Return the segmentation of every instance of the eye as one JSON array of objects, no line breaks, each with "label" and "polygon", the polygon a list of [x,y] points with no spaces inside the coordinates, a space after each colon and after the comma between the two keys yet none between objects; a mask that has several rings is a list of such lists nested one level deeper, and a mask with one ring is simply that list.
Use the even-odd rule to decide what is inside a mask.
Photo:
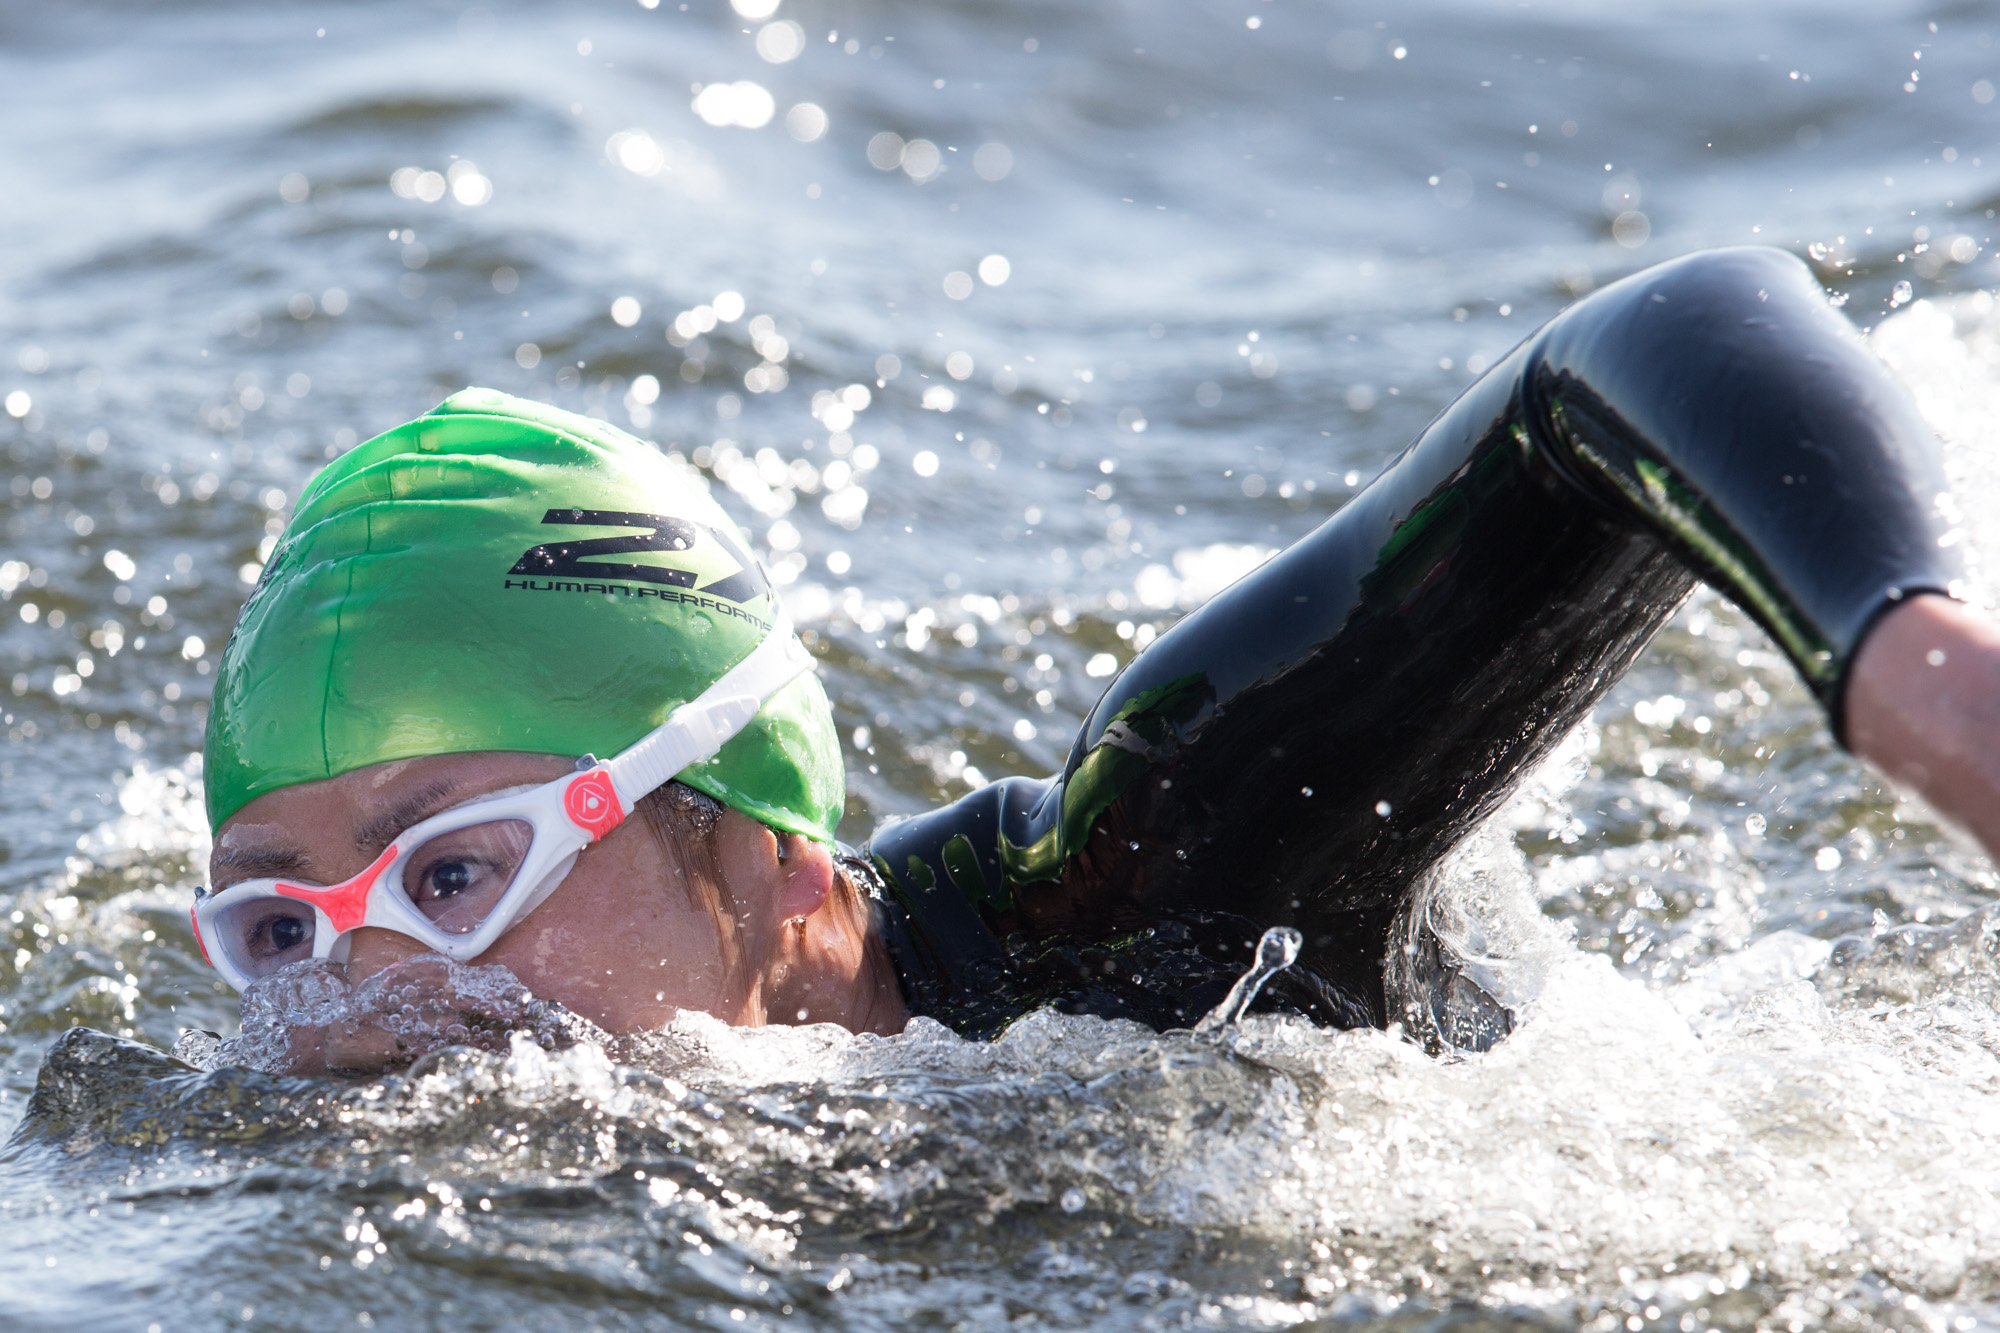
[{"label": "eye", "polygon": [[448,830],[413,850],[402,881],[410,902],[441,929],[457,934],[476,929],[503,899],[533,841],[533,827],[524,821],[505,820]]},{"label": "eye", "polygon": [[250,955],[258,959],[276,959],[299,950],[309,948],[314,935],[314,924],[311,918],[279,912],[274,912],[257,920],[244,943]]},{"label": "eye", "polygon": [[478,870],[464,861],[447,861],[432,867],[426,872],[418,895],[419,901],[452,897],[472,887],[476,881]]},{"label": "eye", "polygon": [[250,898],[224,907],[215,920],[215,940],[236,965],[255,978],[268,975],[289,964],[311,957],[315,943],[316,917],[310,908],[284,898]]},{"label": "eye", "polygon": [[442,904],[452,899],[490,887],[497,874],[503,886],[508,871],[483,858],[459,855],[444,858],[414,867],[415,873],[410,897],[419,905]]}]

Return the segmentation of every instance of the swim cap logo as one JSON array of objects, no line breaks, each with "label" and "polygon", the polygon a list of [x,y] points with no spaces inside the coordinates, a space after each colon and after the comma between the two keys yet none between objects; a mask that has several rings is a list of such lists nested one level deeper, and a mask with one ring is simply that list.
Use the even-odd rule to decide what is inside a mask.
[{"label": "swim cap logo", "polygon": [[526,550],[507,573],[511,574],[603,580],[616,579],[693,588],[698,576],[691,570],[663,564],[632,564],[585,560],[589,557],[646,552],[680,552],[692,549],[700,531],[706,531],[738,565],[738,570],[696,591],[740,604],[769,595],[770,591],[761,568],[725,530],[662,515],[633,512],[550,508],[543,519],[544,524],[642,529],[644,535],[605,537],[541,544]]},{"label": "swim cap logo", "polygon": [[600,839],[618,826],[624,820],[624,813],[610,776],[603,768],[597,768],[580,775],[566,788],[564,796],[565,813],[574,825],[592,834],[593,840]]}]

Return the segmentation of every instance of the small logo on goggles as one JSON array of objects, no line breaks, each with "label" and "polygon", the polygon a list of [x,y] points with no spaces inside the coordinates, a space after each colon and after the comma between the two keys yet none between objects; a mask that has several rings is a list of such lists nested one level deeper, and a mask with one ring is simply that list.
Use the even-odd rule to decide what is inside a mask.
[{"label": "small logo on goggles", "polygon": [[609,773],[602,769],[595,769],[578,776],[566,789],[564,797],[565,814],[576,826],[592,834],[593,840],[600,839],[622,823],[624,814]]}]

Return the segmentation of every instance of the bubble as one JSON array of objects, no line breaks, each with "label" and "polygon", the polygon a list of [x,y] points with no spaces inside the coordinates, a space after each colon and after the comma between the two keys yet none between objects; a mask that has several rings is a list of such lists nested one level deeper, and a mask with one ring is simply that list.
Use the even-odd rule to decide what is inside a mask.
[{"label": "bubble", "polygon": [[939,468],[939,457],[934,451],[924,450],[918,452],[912,459],[912,470],[920,477],[928,478],[934,476]]},{"label": "bubble", "polygon": [[4,401],[4,406],[8,415],[16,419],[26,418],[32,408],[32,398],[26,391],[16,390],[7,394]]},{"label": "bubble", "polygon": [[[851,558],[847,552],[838,550],[827,553],[824,563],[829,573],[837,577],[843,577],[849,572],[852,566]],[[863,738],[866,729],[857,729],[856,738],[857,746],[865,749],[866,742]]]},{"label": "bubble", "polygon": [[731,8],[741,17],[755,21],[767,19],[779,9],[780,0],[731,0]]},{"label": "bubble", "polygon": [[613,134],[606,142],[606,157],[635,174],[649,177],[659,173],[665,165],[665,154],[658,144],[643,130],[627,130]]},{"label": "bubble", "polygon": [[489,202],[493,194],[493,188],[490,179],[478,171],[473,163],[462,160],[453,164],[447,174],[451,194],[456,202],[463,206],[477,207]]},{"label": "bubble", "polygon": [[1651,224],[1645,213],[1634,210],[1619,214],[1612,222],[1612,237],[1623,248],[1637,248],[1645,244],[1650,237]]},{"label": "bubble", "polygon": [[304,398],[311,392],[311,379],[306,373],[298,372],[286,377],[286,391],[292,398]]},{"label": "bubble", "polygon": [[950,412],[956,406],[957,396],[954,390],[942,385],[933,385],[926,388],[922,394],[921,405],[924,409],[942,412]]},{"label": "bubble", "polygon": [[674,322],[674,330],[683,340],[690,340],[699,335],[713,330],[718,322],[715,307],[705,303],[676,315]]},{"label": "bubble", "polygon": [[1072,1187],[1064,1191],[1060,1199],[1060,1205],[1065,1213],[1074,1214],[1083,1210],[1087,1204],[1087,1198],[1083,1190]]},{"label": "bubble", "polygon": [[768,63],[781,64],[795,60],[804,50],[806,41],[804,32],[800,25],[788,19],[765,24],[756,35],[754,43],[758,55]]},{"label": "bubble", "polygon": [[443,174],[433,171],[422,171],[415,179],[412,189],[415,198],[426,203],[433,203],[442,199],[447,189],[447,182]]},{"label": "bubble", "polygon": [[1012,151],[1003,143],[995,141],[982,144],[975,152],[973,158],[974,171],[983,181],[998,182],[1010,174],[1014,161]]},{"label": "bubble", "polygon": [[892,353],[884,353],[876,359],[875,368],[878,379],[886,382],[897,378],[902,368],[900,358]]},{"label": "bubble", "polygon": [[859,412],[868,408],[872,401],[872,392],[864,385],[856,383],[844,387],[838,395],[841,402],[852,411]]},{"label": "bubble", "polygon": [[970,354],[961,350],[954,352],[947,357],[945,364],[946,372],[952,379],[962,381],[969,378],[974,370],[974,362]]},{"label": "bubble", "polygon": [[962,271],[953,271],[946,274],[942,283],[942,290],[950,299],[961,301],[969,298],[974,288],[972,276]]},{"label": "bubble", "polygon": [[308,178],[301,173],[292,172],[284,175],[279,182],[278,191],[281,198],[286,203],[296,205],[305,202],[310,192],[310,184]]},{"label": "bubble", "polygon": [[862,522],[869,499],[868,491],[857,485],[849,485],[825,495],[821,502],[821,510],[828,520],[845,529],[852,531],[858,528]]},{"label": "bubble", "polygon": [[935,144],[925,139],[915,139],[907,142],[903,148],[900,164],[905,173],[912,179],[921,183],[927,181],[936,175],[941,167],[941,153]]},{"label": "bubble", "polygon": [[347,293],[342,289],[336,287],[327,289],[320,296],[320,308],[326,315],[336,317],[344,314],[350,302]]},{"label": "bubble", "polygon": [[538,364],[542,355],[540,348],[532,342],[524,342],[515,349],[514,358],[518,366],[524,369],[534,369]]},{"label": "bubble", "polygon": [[1364,413],[1372,410],[1376,402],[1376,393],[1372,386],[1361,384],[1350,387],[1345,394],[1345,401],[1348,408],[1355,413]]},{"label": "bubble", "polygon": [[610,314],[613,321],[621,327],[633,327],[639,320],[643,311],[637,299],[628,295],[617,298],[611,303]]},{"label": "bubble", "polygon": [[1085,667],[1086,675],[1092,678],[1103,678],[1114,674],[1118,666],[1116,656],[1107,652],[1100,652],[1089,658]]},{"label": "bubble", "polygon": [[1622,174],[1607,182],[1601,193],[1602,207],[1607,218],[1614,218],[1621,214],[1638,208],[1641,200],[1640,186],[1636,178],[1629,174]]},{"label": "bubble", "polygon": [[51,362],[49,355],[46,350],[38,346],[30,346],[23,349],[18,356],[18,362],[22,369],[30,374],[40,374],[46,372]]},{"label": "bubble", "polygon": [[660,382],[653,374],[642,374],[634,379],[627,394],[632,401],[640,405],[649,405],[657,401],[660,393]]},{"label": "bubble", "polygon": [[905,143],[901,136],[892,131],[884,131],[871,137],[866,148],[867,159],[872,166],[884,172],[896,170],[902,163]]},{"label": "bubble", "polygon": [[796,140],[803,143],[814,142],[823,137],[828,128],[829,120],[827,113],[817,104],[808,102],[794,105],[787,113],[785,121],[787,132]]},{"label": "bubble", "polygon": [[746,308],[745,300],[740,293],[733,291],[723,291],[717,295],[710,304],[718,321],[722,323],[733,323],[742,318]]},{"label": "bubble", "polygon": [[748,129],[758,129],[768,124],[775,114],[775,102],[771,94],[760,85],[747,80],[733,83],[707,84],[692,102],[693,111],[707,124],[718,127],[733,126]]}]

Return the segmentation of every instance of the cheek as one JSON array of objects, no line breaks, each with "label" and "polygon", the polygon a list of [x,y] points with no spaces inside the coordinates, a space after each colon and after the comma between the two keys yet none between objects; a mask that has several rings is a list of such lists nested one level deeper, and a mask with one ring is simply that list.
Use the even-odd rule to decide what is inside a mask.
[{"label": "cheek", "polygon": [[581,861],[563,886],[478,961],[505,965],[539,996],[559,1002],[612,1031],[634,1031],[666,1022],[673,1009],[686,1008],[721,1014],[728,1002],[728,976],[716,923],[707,911],[692,904],[678,885],[667,881],[667,870],[644,857],[600,856]]}]

